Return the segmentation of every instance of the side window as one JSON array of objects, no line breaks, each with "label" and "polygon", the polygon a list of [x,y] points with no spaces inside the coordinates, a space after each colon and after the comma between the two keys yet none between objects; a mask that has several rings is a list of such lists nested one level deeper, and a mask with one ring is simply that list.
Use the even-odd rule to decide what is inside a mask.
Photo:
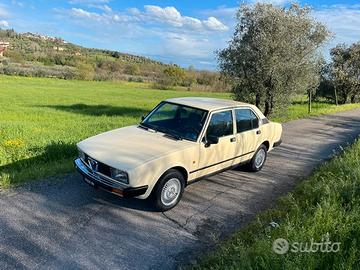
[{"label": "side window", "polygon": [[230,111],[223,111],[225,112],[221,112],[212,114],[211,119],[208,126],[207,132],[207,136],[212,136],[221,137],[231,135],[233,134],[233,123],[232,112]]},{"label": "side window", "polygon": [[237,127],[237,133],[243,132],[249,130],[255,129],[259,127],[259,121],[257,117],[252,110],[248,109],[236,109],[235,111]]}]

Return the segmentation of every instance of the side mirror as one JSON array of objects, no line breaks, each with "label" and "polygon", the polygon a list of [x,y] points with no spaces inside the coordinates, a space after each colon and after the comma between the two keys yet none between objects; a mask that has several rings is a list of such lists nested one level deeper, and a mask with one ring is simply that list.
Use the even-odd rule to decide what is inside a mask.
[{"label": "side mirror", "polygon": [[219,138],[216,136],[211,135],[207,135],[205,139],[205,147],[208,147],[213,144],[217,144],[219,142]]},{"label": "side mirror", "polygon": [[144,114],[142,117],[141,115],[141,120],[142,122],[145,118]]}]

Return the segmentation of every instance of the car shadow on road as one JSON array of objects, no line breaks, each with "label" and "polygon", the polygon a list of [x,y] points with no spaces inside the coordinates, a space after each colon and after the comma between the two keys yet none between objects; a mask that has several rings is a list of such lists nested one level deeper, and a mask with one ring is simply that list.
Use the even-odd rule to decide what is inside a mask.
[{"label": "car shadow on road", "polygon": [[123,116],[139,118],[143,115],[145,115],[150,111],[145,109],[141,108],[121,106],[101,105],[93,105],[78,103],[80,104],[64,105],[47,105],[45,106],[41,105],[36,107],[43,107],[74,113],[93,116]]}]

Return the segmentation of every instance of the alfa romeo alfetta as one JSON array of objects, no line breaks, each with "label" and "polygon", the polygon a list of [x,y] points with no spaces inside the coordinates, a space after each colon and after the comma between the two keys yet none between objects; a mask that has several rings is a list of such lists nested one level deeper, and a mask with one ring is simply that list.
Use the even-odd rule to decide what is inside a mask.
[{"label": "alfa romeo alfetta", "polygon": [[261,170],[266,160],[268,152],[281,143],[282,125],[269,121],[256,106],[229,100],[195,97],[169,99],[161,102],[137,125],[121,128],[106,132],[84,140],[77,144],[80,156],[75,161],[76,168],[82,174],[85,181],[92,186],[101,188],[123,197],[136,197],[142,199],[151,198],[156,208],[162,211],[169,210],[179,202],[187,185],[195,180],[241,164],[247,164],[248,168],[253,171]]}]

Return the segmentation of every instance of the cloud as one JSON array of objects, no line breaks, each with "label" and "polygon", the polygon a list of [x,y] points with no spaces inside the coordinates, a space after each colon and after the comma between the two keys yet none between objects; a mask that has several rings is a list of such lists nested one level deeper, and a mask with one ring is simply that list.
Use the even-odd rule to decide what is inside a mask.
[{"label": "cloud", "polygon": [[228,27],[219,20],[214,17],[210,17],[205,20],[201,20],[197,18],[192,17],[184,16],[174,7],[165,7],[163,8],[159,6],[151,5],[145,5],[144,7],[145,11],[142,13],[138,10],[132,10],[140,17],[145,18],[148,20],[152,20],[156,21],[176,27],[188,27],[192,29],[204,29],[212,31],[227,31]]},{"label": "cloud", "polygon": [[71,8],[70,10],[58,9],[56,11],[64,15],[69,13],[71,17],[78,19],[86,19],[90,21],[98,23],[100,22],[105,24],[118,23],[125,23],[133,21],[136,21],[132,18],[126,15],[113,13],[114,12],[108,12],[101,14],[100,13],[87,11],[81,8]]},{"label": "cloud", "polygon": [[146,5],[144,6],[145,10],[145,15],[152,19],[167,23],[174,26],[182,26],[183,24],[183,18],[178,10],[174,7],[168,7],[162,8],[158,6],[150,5]]},{"label": "cloud", "polygon": [[17,0],[13,0],[10,2],[14,5],[21,7],[21,8],[25,6],[26,5],[22,2],[16,1]]},{"label": "cloud", "polygon": [[233,20],[239,7],[238,6],[234,7],[220,6],[215,9],[208,9],[201,11],[201,14],[203,14],[207,16],[212,16],[220,18],[223,20]]},{"label": "cloud", "polygon": [[69,10],[65,9],[55,9],[64,15],[69,14],[73,17],[78,18],[84,18],[95,22],[114,23],[127,23],[131,22],[134,23],[151,24],[156,23],[161,24],[165,27],[170,27],[177,28],[183,31],[191,30],[191,31],[195,30],[199,32],[207,31],[226,32],[230,28],[212,15],[203,21],[197,18],[187,16],[183,16],[175,7],[161,7],[153,5],[144,5],[144,12],[136,8],[131,8],[124,12],[116,12],[106,5],[99,7],[100,6],[89,5],[105,11],[105,13],[100,13],[86,10],[82,8],[73,7]]},{"label": "cloud", "polygon": [[334,5],[330,6],[324,6],[320,9],[315,9],[312,14],[317,20],[323,23],[328,26],[329,30],[333,32],[335,36],[331,42],[332,44],[339,43],[351,43],[359,41],[360,37],[360,5]]},{"label": "cloud", "polygon": [[251,3],[265,3],[272,4],[276,6],[282,6],[290,2],[290,0],[251,0]]},{"label": "cloud", "polygon": [[82,9],[80,8],[71,8],[70,13],[73,17],[84,18],[97,21],[101,21],[103,18],[103,16],[99,14],[94,12],[90,12]]},{"label": "cloud", "polygon": [[9,27],[9,23],[8,22],[4,20],[0,20],[0,28],[8,28]]},{"label": "cloud", "polygon": [[209,17],[207,20],[203,21],[203,24],[209,29],[215,31],[227,31],[229,28],[220,21],[214,17]]},{"label": "cloud", "polygon": [[108,13],[111,13],[112,11],[111,7],[110,7],[107,5],[90,5],[90,7],[98,8],[96,9],[102,10]]}]

